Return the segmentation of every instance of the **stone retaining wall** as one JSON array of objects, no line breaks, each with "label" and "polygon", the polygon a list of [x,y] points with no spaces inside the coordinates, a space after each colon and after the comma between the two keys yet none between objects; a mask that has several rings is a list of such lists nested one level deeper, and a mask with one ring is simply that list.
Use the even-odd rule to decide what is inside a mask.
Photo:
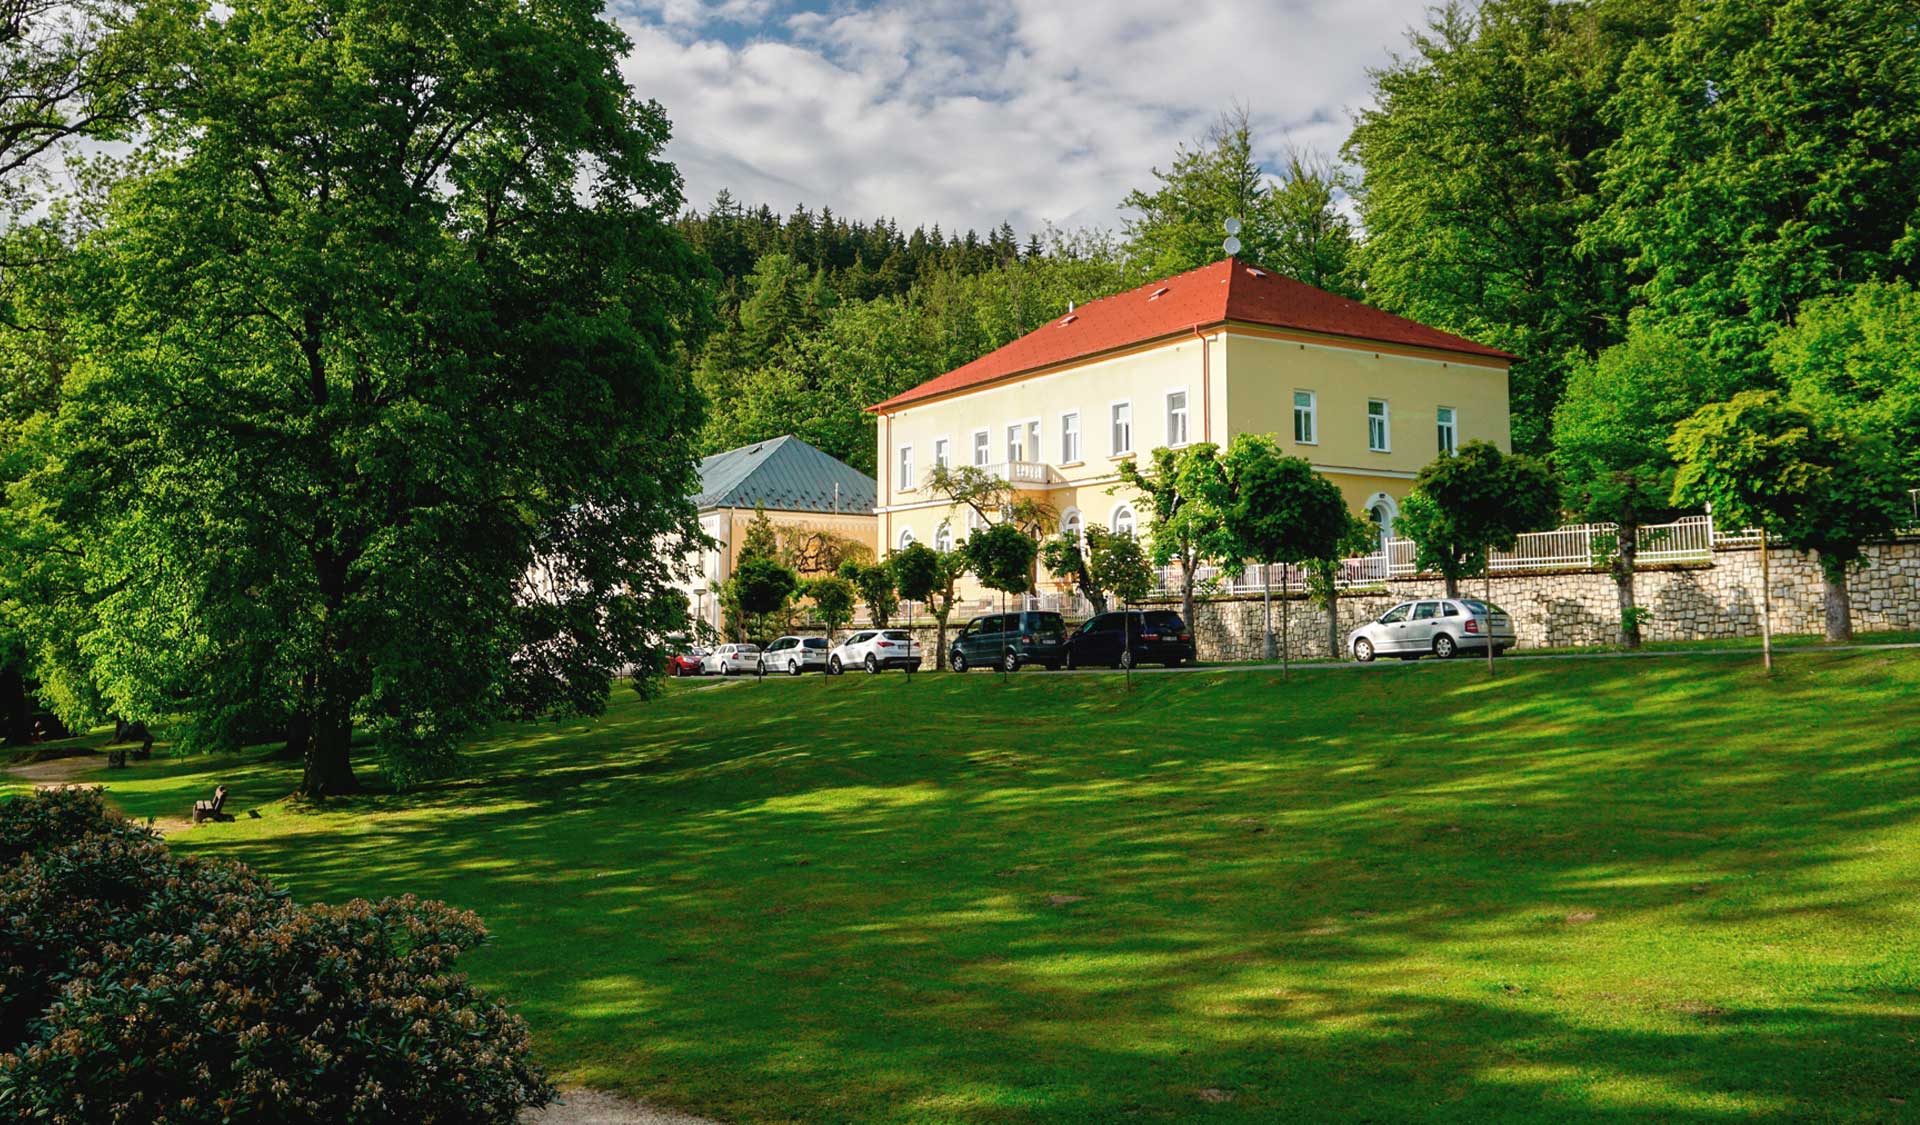
[{"label": "stone retaining wall", "polygon": [[[1642,626],[1648,640],[1695,640],[1759,635],[1760,564],[1756,547],[1717,550],[1711,564],[1642,569],[1636,579],[1637,603],[1652,615]],[[1619,615],[1615,583],[1606,572],[1581,571],[1500,575],[1492,580],[1492,599],[1514,617],[1520,647],[1560,647],[1611,644],[1617,637]],[[1920,538],[1868,548],[1868,566],[1849,575],[1854,627],[1861,632],[1920,628]],[[1199,600],[1193,623],[1201,661],[1211,662],[1264,659],[1263,599],[1256,594]],[[1818,633],[1824,630],[1824,585],[1813,557],[1778,548],[1770,552],[1776,633]],[[1440,596],[1445,588],[1438,578],[1391,579],[1381,590],[1342,595],[1338,607],[1342,643],[1349,632],[1404,600]],[[1285,613],[1291,655],[1299,660],[1329,656],[1326,611],[1297,591],[1290,597],[1272,599],[1276,636]],[[927,652],[926,669],[934,666],[935,629],[921,619],[908,626]],[[1464,596],[1484,597],[1487,583],[1477,577],[1462,584]],[[971,617],[956,610],[949,638]],[[1177,597],[1165,603],[1178,609]]]},{"label": "stone retaining wall", "polygon": [[[1642,570],[1636,577],[1636,602],[1652,615],[1642,625],[1648,640],[1694,640],[1758,635],[1760,624],[1760,563],[1756,547],[1716,551],[1712,564]],[[1497,575],[1492,582],[1492,599],[1512,614],[1521,647],[1556,647],[1609,644],[1616,640],[1619,618],[1617,592],[1612,577],[1601,571]],[[1868,566],[1849,575],[1854,627],[1861,632],[1920,628],[1920,541],[1908,540],[1867,549]],[[1259,660],[1264,654],[1262,599],[1252,594],[1197,603],[1196,634],[1202,661]],[[1774,628],[1777,633],[1820,633],[1824,627],[1824,584],[1813,557],[1777,548],[1770,552]],[[1390,580],[1381,591],[1342,596],[1339,606],[1341,636],[1404,600],[1442,595],[1445,586],[1437,577]],[[1297,659],[1328,656],[1326,610],[1297,593],[1289,599],[1274,598],[1275,632],[1279,633],[1283,603],[1291,636],[1290,651]],[[1465,581],[1462,594],[1481,598],[1488,590],[1484,579]]]}]

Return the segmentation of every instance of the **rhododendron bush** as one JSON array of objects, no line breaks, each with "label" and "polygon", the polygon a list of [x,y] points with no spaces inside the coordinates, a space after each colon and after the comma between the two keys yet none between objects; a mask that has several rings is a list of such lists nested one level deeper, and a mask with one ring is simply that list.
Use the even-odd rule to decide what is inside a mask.
[{"label": "rhododendron bush", "polygon": [[486,939],[476,915],[410,897],[337,906],[296,904],[261,875],[231,861],[173,857],[157,836],[106,810],[97,791],[66,789],[0,803],[0,1061],[0,1116],[55,1122],[512,1122],[523,1107],[547,1104],[552,1090],[533,1061],[525,1023],[454,970],[456,957]]}]

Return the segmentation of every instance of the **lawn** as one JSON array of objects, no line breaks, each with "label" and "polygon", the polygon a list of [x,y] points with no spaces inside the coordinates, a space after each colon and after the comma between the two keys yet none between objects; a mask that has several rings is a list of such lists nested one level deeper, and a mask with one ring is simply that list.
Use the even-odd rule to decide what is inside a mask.
[{"label": "lawn", "polygon": [[310,899],[415,892],[477,909],[497,939],[469,960],[474,977],[518,1002],[558,1076],[740,1121],[1316,1120],[1903,1119],[1920,1110],[1920,652],[1791,653],[1768,680],[1749,656],[1509,663],[1491,683],[1479,663],[1145,676],[899,676],[681,684],[653,705],[621,700],[603,720],[506,728],[474,748],[465,780],[311,811],[276,800],[292,781],[287,766],[240,758],[160,760],[113,777],[113,797],[136,814],[178,815],[218,779],[233,783],[240,821],[181,833],[176,846],[246,859]]}]

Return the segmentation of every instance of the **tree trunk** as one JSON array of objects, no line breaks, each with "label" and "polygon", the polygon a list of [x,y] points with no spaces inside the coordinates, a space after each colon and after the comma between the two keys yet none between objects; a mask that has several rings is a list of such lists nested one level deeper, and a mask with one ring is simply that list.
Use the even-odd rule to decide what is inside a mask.
[{"label": "tree trunk", "polygon": [[1287,597],[1290,590],[1290,569],[1282,569],[1282,594],[1281,613],[1282,627],[1281,656],[1283,668],[1283,679],[1290,678],[1290,624],[1291,612]]},{"label": "tree trunk", "polygon": [[350,794],[358,791],[359,785],[351,768],[350,747],[352,728],[351,705],[343,699],[327,699],[320,705],[312,723],[312,731],[305,757],[301,793],[308,798],[323,798]]},{"label": "tree trunk", "polygon": [[1763,667],[1766,672],[1771,672],[1773,665],[1772,650],[1771,617],[1770,613],[1771,599],[1768,534],[1763,528],[1761,532],[1760,555],[1762,580],[1761,603],[1761,622],[1763,649]]},{"label": "tree trunk", "polygon": [[1337,588],[1330,577],[1326,587],[1326,607],[1328,626],[1329,659],[1337,661],[1343,658],[1341,631],[1338,613],[1338,603],[1339,597]]},{"label": "tree trunk", "polygon": [[1264,643],[1265,660],[1268,664],[1275,660],[1275,639],[1272,627],[1271,581],[1270,568],[1262,563],[1263,581]]},{"label": "tree trunk", "polygon": [[0,742],[23,746],[31,742],[33,737],[33,711],[31,698],[26,691],[24,671],[17,665],[9,664],[0,668]]},{"label": "tree trunk", "polygon": [[1847,643],[1853,640],[1850,593],[1844,566],[1829,566],[1828,561],[1821,559],[1824,580],[1825,640],[1831,643]]},{"label": "tree trunk", "polygon": [[936,671],[945,671],[947,667],[947,648],[945,641],[951,607],[949,603],[946,610],[935,615],[937,636],[936,643]]},{"label": "tree trunk", "polygon": [[1616,584],[1621,620],[1619,635],[1620,644],[1629,649],[1636,649],[1641,646],[1642,638],[1638,620],[1635,591],[1635,572],[1637,553],[1637,524],[1622,522],[1618,528],[1618,541],[1613,561],[1613,574]]},{"label": "tree trunk", "polygon": [[1459,583],[1458,576],[1451,572],[1443,572],[1445,596],[1450,599],[1458,599],[1459,595]]},{"label": "tree trunk", "polygon": [[1183,620],[1189,629],[1197,632],[1197,624],[1195,617],[1194,589],[1196,578],[1197,564],[1189,560],[1183,560],[1182,593],[1182,608]]}]

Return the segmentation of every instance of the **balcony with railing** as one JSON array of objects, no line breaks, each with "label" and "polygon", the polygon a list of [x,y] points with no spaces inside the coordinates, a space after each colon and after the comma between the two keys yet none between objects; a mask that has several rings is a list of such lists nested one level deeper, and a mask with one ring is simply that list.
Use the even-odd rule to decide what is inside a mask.
[{"label": "balcony with railing", "polygon": [[982,471],[1017,488],[1050,488],[1065,481],[1063,475],[1050,464],[1030,461],[1013,461],[983,466]]}]

